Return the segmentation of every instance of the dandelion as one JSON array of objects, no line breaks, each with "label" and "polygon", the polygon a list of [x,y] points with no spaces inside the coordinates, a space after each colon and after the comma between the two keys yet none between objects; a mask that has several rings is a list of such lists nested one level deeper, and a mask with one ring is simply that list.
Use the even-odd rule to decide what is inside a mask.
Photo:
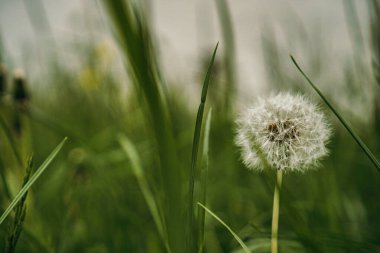
[{"label": "dandelion", "polygon": [[326,145],[331,134],[330,129],[322,113],[318,111],[318,108],[301,95],[281,94],[265,99],[261,99],[251,108],[246,110],[237,121],[238,127],[236,143],[241,148],[242,154],[242,160],[247,167],[253,170],[263,170],[264,168],[271,167],[277,171],[273,202],[271,247],[272,253],[278,253],[278,233],[279,211],[280,192],[282,183],[282,173],[287,172],[296,171],[303,172],[311,168],[315,168],[321,158],[327,155]]},{"label": "dandelion", "polygon": [[330,129],[327,124],[323,114],[319,112],[317,107],[300,95],[293,95],[286,93],[281,93],[266,99],[261,99],[251,108],[246,110],[237,121],[238,125],[238,130],[236,140],[236,144],[241,147],[242,155],[242,160],[247,167],[253,170],[263,170],[266,162],[272,168],[285,172],[294,171],[298,171],[303,172],[308,169],[315,168],[319,160],[328,153],[326,146],[330,136]]}]

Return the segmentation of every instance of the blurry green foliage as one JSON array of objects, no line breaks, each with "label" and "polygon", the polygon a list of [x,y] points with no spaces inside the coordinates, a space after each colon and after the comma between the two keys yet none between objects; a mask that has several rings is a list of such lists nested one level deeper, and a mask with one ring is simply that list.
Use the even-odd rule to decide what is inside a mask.
[{"label": "blurry green foliage", "polygon": [[[138,5],[125,5],[117,1],[110,1],[106,5],[119,30],[116,34],[126,61],[129,78],[118,76],[113,70],[116,54],[110,53],[96,42],[82,47],[76,52],[81,60],[74,69],[58,58],[46,66],[47,74],[28,83],[31,93],[30,109],[22,114],[22,134],[17,134],[13,127],[16,110],[10,96],[12,83],[8,77],[7,94],[1,98],[0,108],[1,116],[12,136],[23,161],[33,151],[36,164],[40,164],[53,147],[66,135],[70,141],[28,195],[28,208],[23,229],[15,252],[167,252],[129,162],[118,141],[121,132],[134,143],[146,179],[166,220],[171,219],[171,241],[182,237],[186,228],[185,221],[180,220],[186,207],[187,178],[190,167],[192,140],[198,104],[190,104],[188,96],[170,85],[165,86],[154,49],[155,41],[149,26],[139,14]],[[329,147],[332,154],[322,162],[321,169],[304,174],[288,174],[284,176],[284,186],[282,190],[279,246],[282,252],[380,252],[380,190],[380,175],[341,125],[331,115],[331,123],[335,131]],[[233,143],[234,133],[234,112],[226,114],[223,105],[223,96],[216,96],[223,81],[218,76],[226,71],[224,62],[210,84],[208,106],[214,107],[210,134],[207,197],[207,206],[232,228],[253,252],[267,252],[269,248],[273,183],[273,173],[254,174],[244,168],[239,159],[239,152]],[[377,107],[379,95],[372,101],[367,95],[377,93],[376,78],[379,74],[377,69],[371,70],[371,64],[362,59],[361,69],[355,64],[357,53],[341,68],[346,80],[339,93],[353,103],[341,110],[349,119],[359,134],[375,155],[380,153],[380,124]],[[291,90],[313,95],[295,68],[289,68],[288,52],[283,50],[269,27],[263,30],[263,54],[271,90]],[[308,55],[303,55],[311,78],[321,84],[331,82],[331,78],[322,74],[329,66],[324,57],[329,51],[317,35],[305,36],[302,31],[294,31],[298,35],[288,39],[310,48]],[[0,170],[9,185],[10,196],[14,196],[22,184],[23,168],[19,165],[6,129],[0,127]],[[238,244],[218,222],[206,215],[205,228],[205,252],[241,252]],[[0,183],[0,209],[4,210],[10,201],[3,179]],[[378,30],[372,29],[373,43],[370,49],[378,63]],[[0,225],[0,252],[5,249],[8,227]],[[365,117],[369,120],[363,121],[349,113],[361,107],[366,108]],[[378,28],[378,13],[373,12],[370,25]],[[355,10],[350,2],[346,7],[348,19]],[[172,242],[176,249],[183,247],[182,242]],[[327,93],[331,101],[338,100],[337,96]],[[321,45],[313,48],[308,43],[314,38],[312,45]],[[329,87],[320,87],[327,92]],[[235,56],[227,55],[227,60]]]}]

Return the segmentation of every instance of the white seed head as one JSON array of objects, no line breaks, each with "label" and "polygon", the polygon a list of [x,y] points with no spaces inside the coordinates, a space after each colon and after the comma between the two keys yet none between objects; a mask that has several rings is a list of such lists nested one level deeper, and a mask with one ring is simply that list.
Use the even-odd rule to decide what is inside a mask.
[{"label": "white seed head", "polygon": [[265,99],[260,98],[256,104],[251,108],[245,110],[240,116],[237,121],[237,135],[235,141],[237,145],[241,148],[243,163],[250,169],[259,171],[265,169],[265,163],[274,169],[281,170],[285,172],[294,171],[298,171],[303,172],[308,169],[314,168],[318,165],[318,161],[328,153],[326,145],[331,135],[331,131],[329,126],[326,122],[324,115],[318,111],[318,108],[301,95],[293,95],[286,93],[280,93]]}]

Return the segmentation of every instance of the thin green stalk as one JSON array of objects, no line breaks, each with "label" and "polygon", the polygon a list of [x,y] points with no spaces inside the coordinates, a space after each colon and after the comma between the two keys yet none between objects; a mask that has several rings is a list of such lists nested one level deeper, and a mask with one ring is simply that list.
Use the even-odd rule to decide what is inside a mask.
[{"label": "thin green stalk", "polygon": [[[15,213],[13,222],[11,227],[8,233],[6,245],[6,250],[4,250],[8,253],[14,253],[19,238],[23,229],[26,213],[26,200],[28,192],[28,190],[23,196],[17,205],[16,205],[14,213]],[[27,168],[26,169],[26,173],[22,186],[25,186],[29,179],[32,171],[33,161],[33,157],[31,156],[28,162]]]},{"label": "thin green stalk", "polygon": [[276,177],[276,181],[274,191],[273,205],[272,220],[272,224],[271,245],[271,253],[278,253],[278,234],[279,214],[280,194],[282,182],[282,171],[278,170],[277,169]]},{"label": "thin green stalk", "polygon": [[183,187],[184,179],[182,176],[182,165],[179,161],[173,129],[173,124],[159,78],[160,74],[159,65],[155,55],[152,37],[148,26],[145,21],[143,12],[138,9],[139,1],[108,0],[104,0],[103,3],[107,7],[109,16],[115,30],[116,39],[118,40],[125,57],[127,70],[137,93],[143,97],[143,106],[146,117],[152,126],[151,129],[157,149],[160,164],[154,172],[156,173],[155,177],[163,191],[164,200],[162,204],[167,224],[170,245],[173,251],[179,252],[185,248],[186,240],[185,228],[188,222],[184,218],[186,211],[186,206],[182,204],[185,191]]},{"label": "thin green stalk", "polygon": [[197,172],[197,165],[199,144],[202,125],[203,115],[205,105],[207,96],[208,86],[210,81],[212,70],[213,65],[219,43],[218,41],[215,48],[211,59],[208,68],[204,82],[201,97],[201,101],[199,105],[194,133],[193,139],[192,154],[190,171],[189,180],[188,191],[189,195],[188,204],[188,211],[189,219],[188,230],[189,228],[188,236],[188,240],[187,244],[190,252],[194,252],[195,243],[194,236],[196,229],[194,221],[194,209],[195,205],[194,200],[194,194],[195,176]]},{"label": "thin green stalk", "polygon": [[51,153],[45,160],[33,175],[17,194],[11,203],[1,216],[0,219],[0,225],[1,225],[9,214],[13,209],[19,202],[27,192],[29,189],[41,175],[56,156],[59,152],[63,146],[67,139],[66,136],[61,142]]},{"label": "thin green stalk", "polygon": [[250,251],[249,249],[242,240],[226,223],[210,210],[205,206],[202,204],[198,202],[197,204],[206,211],[215,219],[225,227],[232,235],[235,239],[240,245],[245,253],[250,253]]},{"label": "thin green stalk", "polygon": [[226,0],[216,0],[217,10],[222,30],[223,40],[225,46],[224,49],[224,62],[226,69],[226,89],[224,101],[225,105],[225,114],[229,116],[232,111],[232,102],[235,97],[236,89],[235,52],[235,38],[233,29],[232,20],[228,4]]},{"label": "thin green stalk", "polygon": [[131,168],[137,179],[140,188],[142,192],[148,207],[155,223],[157,229],[167,251],[169,253],[171,252],[167,236],[167,232],[164,221],[162,223],[162,216],[159,211],[153,194],[151,190],[145,177],[145,174],[142,168],[139,156],[136,149],[130,140],[125,136],[120,134],[119,138],[119,142],[129,159],[131,164]]},{"label": "thin green stalk", "polygon": [[294,58],[290,55],[291,58],[293,62],[297,68],[305,78],[307,81],[311,86],[318,94],[325,103],[331,110],[343,125],[356,142],[361,148],[374,165],[379,172],[380,172],[380,164],[373,154],[361,139],[353,130],[344,119],[332,105],[322,93],[314,84],[298,65]]},{"label": "thin green stalk", "polygon": [[[199,199],[202,203],[206,204],[207,189],[208,165],[208,160],[209,142],[209,138],[211,122],[212,114],[212,110],[210,109],[207,117],[205,131],[204,136],[202,166],[200,178],[200,195]],[[197,243],[198,253],[202,253],[204,246],[204,237],[205,217],[205,213],[204,209],[198,208],[198,216],[197,214],[198,222],[198,234],[197,232],[198,238]]]}]

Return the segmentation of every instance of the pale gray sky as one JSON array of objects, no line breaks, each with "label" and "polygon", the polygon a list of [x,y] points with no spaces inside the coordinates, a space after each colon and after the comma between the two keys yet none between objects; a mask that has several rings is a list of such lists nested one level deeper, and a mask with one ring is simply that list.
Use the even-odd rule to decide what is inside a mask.
[{"label": "pale gray sky", "polygon": [[[262,37],[266,32],[266,27],[271,27],[275,30],[277,39],[281,42],[282,50],[280,58],[288,58],[290,53],[296,54],[300,61],[307,61],[308,54],[303,54],[297,39],[304,35],[296,34],[302,30],[311,41],[318,36],[323,38],[324,47],[329,48],[329,64],[339,69],[343,58],[351,53],[352,47],[344,14],[343,0],[323,0],[317,1],[295,0],[228,0],[236,36],[237,60],[238,79],[247,94],[258,90],[266,80],[262,56]],[[152,0],[152,18],[167,76],[171,79],[183,83],[193,82],[199,63],[199,57],[206,49],[211,50],[217,41],[221,41],[221,49],[223,49],[223,43],[216,11],[215,0]],[[81,0],[0,0],[0,27],[5,47],[14,64],[23,66],[23,55],[28,45],[35,51],[47,50],[38,43],[44,35],[48,37],[46,30],[38,31],[31,24],[25,7],[27,2],[31,5],[42,1],[55,40],[60,44],[73,40],[88,32],[83,25],[77,25],[76,20],[91,20],[91,16],[99,17],[100,12],[95,1]],[[364,33],[364,37],[368,37],[368,17],[366,1],[355,1]],[[99,40],[109,34],[99,35]],[[69,50],[59,45],[59,50]],[[102,26],[99,32],[102,33],[106,27]],[[317,41],[312,46],[318,47]],[[290,41],[293,36],[295,41]]]}]

